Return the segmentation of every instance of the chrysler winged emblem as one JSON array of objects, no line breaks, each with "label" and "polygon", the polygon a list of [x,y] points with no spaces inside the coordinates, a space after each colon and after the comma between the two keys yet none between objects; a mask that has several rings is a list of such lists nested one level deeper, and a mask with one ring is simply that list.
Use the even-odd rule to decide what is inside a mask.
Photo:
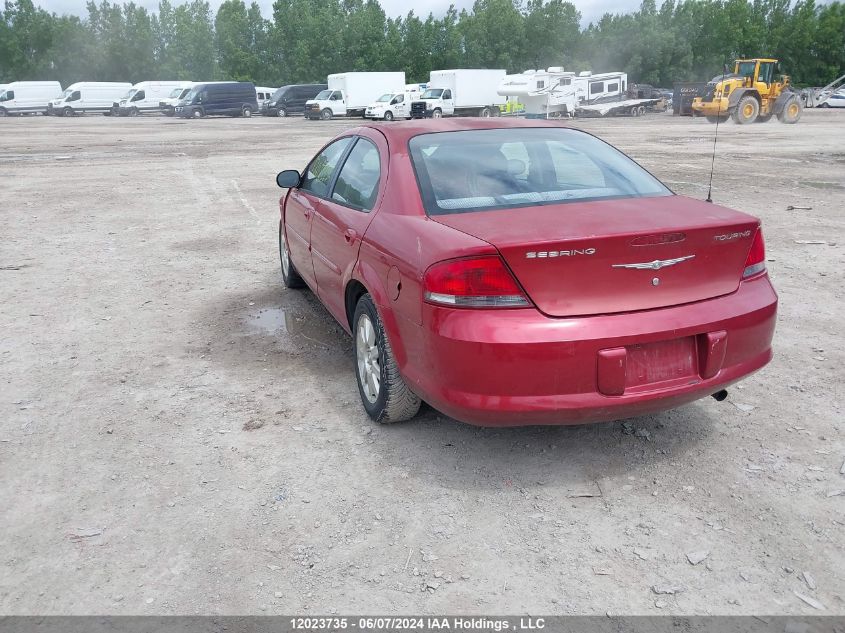
[{"label": "chrysler winged emblem", "polygon": [[690,255],[673,259],[661,260],[656,260],[649,262],[622,264],[613,264],[612,268],[638,269],[647,270],[658,270],[667,267],[672,266],[695,257],[695,255]]}]

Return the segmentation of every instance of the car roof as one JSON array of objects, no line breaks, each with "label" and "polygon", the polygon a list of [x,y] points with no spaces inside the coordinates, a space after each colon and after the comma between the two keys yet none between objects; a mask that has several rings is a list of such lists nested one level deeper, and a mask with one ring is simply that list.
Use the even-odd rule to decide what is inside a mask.
[{"label": "car roof", "polygon": [[573,129],[558,122],[539,119],[481,118],[457,118],[425,119],[420,119],[382,124],[374,123],[364,124],[357,129],[365,128],[378,131],[390,142],[403,144],[415,136],[431,133],[474,130],[527,128],[560,128]]}]

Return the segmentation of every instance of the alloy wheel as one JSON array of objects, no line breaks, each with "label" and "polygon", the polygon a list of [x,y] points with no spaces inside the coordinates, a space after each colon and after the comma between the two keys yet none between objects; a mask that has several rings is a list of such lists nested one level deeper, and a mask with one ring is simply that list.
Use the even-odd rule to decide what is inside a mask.
[{"label": "alloy wheel", "polygon": [[375,403],[379,396],[381,385],[381,360],[377,333],[371,320],[367,314],[362,314],[359,319],[356,330],[356,351],[358,371],[358,376],[364,395],[370,403]]}]

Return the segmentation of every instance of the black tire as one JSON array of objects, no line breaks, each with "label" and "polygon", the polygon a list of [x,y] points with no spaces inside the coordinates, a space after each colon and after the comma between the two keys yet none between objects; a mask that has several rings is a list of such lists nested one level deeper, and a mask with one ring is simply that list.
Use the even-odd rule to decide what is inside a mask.
[{"label": "black tire", "polygon": [[130,110],[129,115],[129,116],[133,117],[137,117],[140,113],[136,106],[134,107]]},{"label": "black tire", "polygon": [[479,116],[482,118],[491,118],[492,116],[492,111],[489,107],[485,107],[480,110]]},{"label": "black tire", "polygon": [[706,115],[706,120],[711,123],[718,123],[716,122],[722,123],[726,122],[730,117],[730,115]]},{"label": "black tire", "polygon": [[738,103],[732,114],[734,121],[738,124],[747,124],[752,123],[758,118],[760,104],[754,96],[748,95],[741,98]]},{"label": "black tire", "polygon": [[645,116],[646,112],[646,107],[641,105],[642,106],[638,106],[638,116]]},{"label": "black tire", "polygon": [[394,119],[393,113],[390,111],[386,111],[384,115],[384,120],[388,122],[393,121]]},{"label": "black tire", "polygon": [[250,118],[252,115],[252,111],[251,107],[248,106],[244,106],[241,111],[241,115],[246,118]]},{"label": "black tire", "polygon": [[635,106],[633,106],[630,110],[629,114],[633,117],[639,117],[639,109]]},{"label": "black tire", "polygon": [[442,118],[442,111],[439,107],[432,112],[432,118],[438,119]]},{"label": "black tire", "polygon": [[796,124],[800,118],[803,112],[803,107],[800,100],[796,97],[792,96],[784,105],[783,109],[778,113],[777,117],[780,122],[787,124]]},{"label": "black tire", "polygon": [[62,111],[62,116],[72,116],[75,114],[74,113],[73,109],[69,107],[65,107]]},{"label": "black tire", "polygon": [[191,112],[191,116],[194,118],[203,118],[205,115],[204,111],[200,108],[196,108]]},{"label": "black tire", "polygon": [[8,113],[6,109],[4,108],[0,108],[0,117],[4,117],[8,116]]},{"label": "black tire", "polygon": [[[355,355],[355,374],[362,403],[369,416],[375,421],[384,424],[406,421],[414,417],[420,409],[421,401],[407,386],[401,376],[381,320],[369,294],[364,294],[358,301],[352,322],[353,344]],[[374,388],[374,382],[369,382],[368,377],[377,378],[379,382]],[[367,330],[365,319],[369,324],[371,337],[364,335]]]},{"label": "black tire", "polygon": [[281,117],[287,117],[288,113],[286,109],[280,107],[277,111],[276,116]]},{"label": "black tire", "polygon": [[332,111],[328,108],[321,110],[320,116],[320,120],[331,120],[333,115]]},{"label": "black tire", "polygon": [[287,248],[286,239],[281,220],[279,226],[279,244],[280,264],[282,280],[287,288],[301,288],[305,286],[304,281],[296,270],[289,256],[289,252]]},{"label": "black tire", "polygon": [[772,114],[764,115],[760,114],[757,118],[755,122],[760,123],[764,123],[768,122],[772,118]]},{"label": "black tire", "polygon": [[826,102],[825,102],[818,106],[820,108],[828,108],[830,107],[828,103]]}]

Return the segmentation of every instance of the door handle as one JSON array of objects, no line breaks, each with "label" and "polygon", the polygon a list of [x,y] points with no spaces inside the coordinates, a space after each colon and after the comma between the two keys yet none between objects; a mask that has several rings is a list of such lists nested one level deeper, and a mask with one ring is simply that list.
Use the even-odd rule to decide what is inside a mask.
[{"label": "door handle", "polygon": [[344,237],[347,243],[352,244],[358,236],[357,232],[352,229],[347,229],[344,233]]}]

